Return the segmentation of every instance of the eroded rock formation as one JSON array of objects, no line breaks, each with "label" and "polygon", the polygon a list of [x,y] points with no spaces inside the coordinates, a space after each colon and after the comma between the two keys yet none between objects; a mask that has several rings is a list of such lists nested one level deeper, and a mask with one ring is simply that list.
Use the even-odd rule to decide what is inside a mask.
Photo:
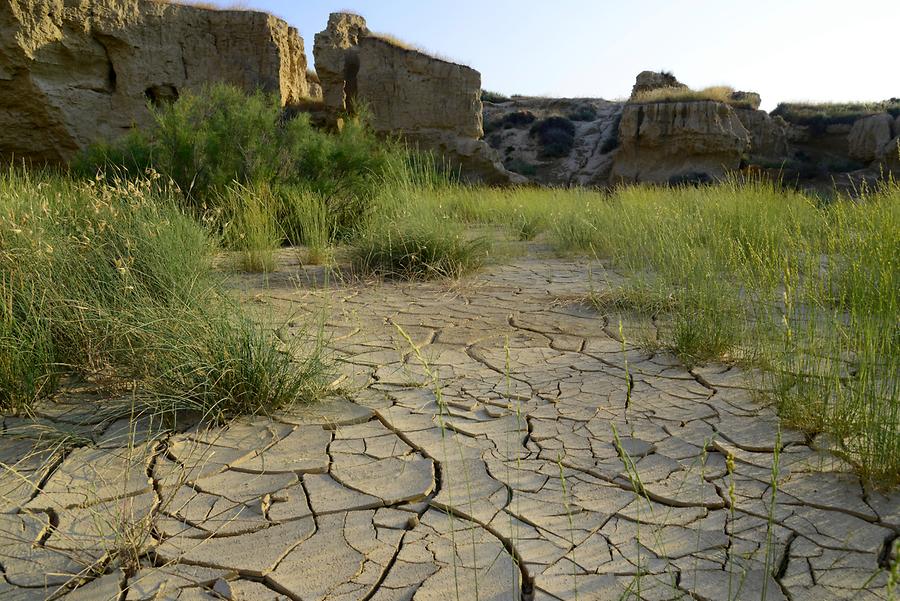
[{"label": "eroded rock formation", "polygon": [[751,143],[750,148],[750,163],[775,166],[786,160],[790,152],[790,133],[788,124],[780,117],[772,117],[766,111],[740,108],[734,109],[738,118],[750,134]]},{"label": "eroded rock formation", "polygon": [[687,86],[678,81],[676,77],[671,73],[665,72],[643,71],[637,76],[635,85],[633,87],[631,97],[634,100],[639,94],[663,88],[686,88]]},{"label": "eroded rock formation", "polygon": [[347,110],[347,98],[355,96],[355,82],[359,67],[358,50],[359,40],[370,33],[363,17],[349,13],[332,13],[329,19],[327,28],[315,36],[314,51],[317,72],[322,89],[324,105],[338,113]]},{"label": "eroded rock formation", "polygon": [[710,101],[628,104],[624,109],[619,129],[619,149],[612,168],[612,182],[637,182],[666,183],[687,180],[707,180],[723,176],[728,171],[738,169],[752,147],[750,134],[731,107],[722,103]]},{"label": "eroded rock formation", "polygon": [[[485,105],[485,139],[500,155],[506,168],[519,173],[543,184],[558,186],[579,186],[602,187],[607,185],[617,144],[618,123],[623,107],[622,103],[593,99],[559,99],[516,97],[507,102]],[[539,138],[532,131],[535,125],[554,117],[570,120],[574,134],[574,142],[570,151],[563,156],[547,156]]]},{"label": "eroded rock formation", "polygon": [[184,90],[198,88],[211,82],[225,82],[250,90],[258,88],[278,93],[286,105],[308,96],[304,43],[297,30],[278,18],[261,12],[217,10],[146,0],[0,0],[0,157],[55,163],[69,160],[88,143],[99,138],[114,138],[149,120],[148,102],[161,103],[176,99]]},{"label": "eroded rock formation", "polygon": [[381,134],[400,136],[422,150],[436,153],[467,180],[495,184],[511,183],[524,180],[505,169],[494,151],[483,141],[481,89],[481,76],[476,70],[434,57],[369,31],[363,18],[353,14],[338,13],[331,15],[327,29],[316,36],[314,51],[326,107],[338,114],[364,107],[373,128]]},{"label": "eroded rock formation", "polygon": [[849,150],[849,156],[854,159],[866,162],[870,162],[879,158],[884,152],[885,147],[893,137],[894,120],[888,113],[883,113],[857,120],[851,127],[848,138]]},{"label": "eroded rock formation", "polygon": [[405,134],[432,130],[447,131],[464,138],[478,139],[483,136],[482,122],[481,81],[480,73],[472,68],[435,58],[416,50],[404,47],[386,39],[371,35],[360,40],[359,50],[358,97],[371,111],[371,124],[377,131]]}]

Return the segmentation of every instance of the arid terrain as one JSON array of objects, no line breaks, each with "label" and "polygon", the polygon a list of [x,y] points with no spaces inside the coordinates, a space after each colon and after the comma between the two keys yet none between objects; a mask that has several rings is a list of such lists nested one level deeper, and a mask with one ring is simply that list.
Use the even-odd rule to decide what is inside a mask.
[{"label": "arid terrain", "polygon": [[511,97],[483,90],[480,72],[371,30],[362,15],[335,12],[309,45],[291,23],[261,12],[152,0],[0,0],[0,406],[0,601],[438,601],[503,600],[896,601],[900,584],[900,100],[835,104],[783,103],[771,112],[760,110],[760,95],[723,86],[695,91],[667,72],[642,71],[628,99]]},{"label": "arid terrain", "polygon": [[95,445],[63,454],[35,454],[26,443],[4,448],[3,463],[27,471],[31,483],[7,484],[3,523],[4,544],[5,598],[38,598],[130,543],[139,568],[97,576],[66,599],[128,598],[323,599],[621,599],[631,594],[646,599],[885,599],[887,579],[886,560],[900,524],[900,497],[871,490],[818,439],[781,426],[773,409],[755,403],[745,371],[715,363],[689,371],[671,354],[646,352],[627,341],[632,328],[573,300],[622,277],[593,261],[528,256],[453,284],[325,283],[319,269],[299,269],[289,252],[277,272],[234,281],[240,297],[280,323],[290,318],[303,322],[326,311],[325,329],[339,366],[343,394],[311,406],[210,429],[189,427],[164,435],[148,420],[95,425],[90,404],[79,398],[41,408],[37,412],[95,439]]}]

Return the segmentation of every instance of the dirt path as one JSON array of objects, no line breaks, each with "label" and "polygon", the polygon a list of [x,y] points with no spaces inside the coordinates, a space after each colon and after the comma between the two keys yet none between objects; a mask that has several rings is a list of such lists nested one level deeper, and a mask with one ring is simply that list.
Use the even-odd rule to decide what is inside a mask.
[{"label": "dirt path", "polygon": [[[774,410],[755,404],[744,373],[719,365],[688,372],[671,356],[647,354],[620,339],[619,327],[574,301],[616,277],[595,264],[551,259],[522,259],[511,265],[494,267],[452,288],[444,284],[326,284],[311,271],[284,270],[265,279],[247,277],[235,284],[244,300],[279,322],[295,316],[278,334],[290,338],[307,318],[324,312],[346,397],[265,420],[242,420],[221,431],[191,430],[144,443],[145,423],[130,429],[123,422],[93,429],[94,444],[62,456],[35,456],[25,444],[3,446],[0,461],[19,467],[0,476],[0,599],[39,599],[89,566],[85,585],[66,599],[129,599],[467,600],[634,599],[773,600],[888,599],[890,550],[900,531],[900,496],[866,491],[848,466],[793,430],[781,430]],[[139,559],[141,570],[125,572],[105,568],[117,548]],[[75,420],[59,408],[47,411],[57,420]],[[634,324],[624,320],[626,341]]]}]

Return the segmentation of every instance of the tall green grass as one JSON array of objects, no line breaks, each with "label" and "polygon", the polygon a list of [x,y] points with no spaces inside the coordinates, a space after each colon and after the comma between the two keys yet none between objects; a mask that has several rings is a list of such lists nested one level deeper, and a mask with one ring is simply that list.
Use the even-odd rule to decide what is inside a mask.
[{"label": "tall green grass", "polygon": [[584,190],[488,189],[457,187],[407,192],[398,202],[405,207],[416,206],[416,218],[398,222],[413,223],[418,219],[450,223],[450,236],[457,235],[459,225],[500,227],[514,238],[542,237],[562,253],[585,253],[601,259],[626,277],[626,284],[599,291],[594,300],[602,311],[631,312],[654,318],[659,335],[644,342],[671,351],[690,367],[713,361],[738,362],[761,374],[755,384],[790,424],[812,433],[828,433],[842,445],[846,457],[874,482],[896,482],[900,473],[900,283],[900,185],[887,183],[859,198],[828,202],[766,182],[729,181],[716,186],[671,188],[627,187],[608,193]]},{"label": "tall green grass", "polygon": [[860,199],[822,204],[818,199],[769,184],[732,182],[705,188],[623,188],[606,197],[597,195],[579,209],[562,214],[553,222],[553,237],[561,249],[589,251],[626,270],[632,282],[619,292],[626,297],[639,293],[656,301],[643,302],[668,330],[665,344],[690,365],[717,359],[740,361],[763,369],[759,386],[767,391],[789,423],[814,433],[826,431],[842,443],[848,456],[868,476],[881,482],[896,480],[900,471],[900,294],[900,188],[888,184]]},{"label": "tall green grass", "polygon": [[8,171],[0,173],[0,384],[0,411],[27,412],[35,401],[52,393],[64,375],[101,373],[117,381],[136,381],[149,394],[148,411],[165,396],[164,405],[173,406],[173,398],[187,401],[190,408],[217,417],[272,409],[297,400],[314,389],[321,373],[315,347],[307,355],[297,352],[298,362],[275,343],[274,336],[259,330],[221,291],[210,263],[216,248],[206,229],[179,208],[171,192],[152,180],[124,182],[112,185],[100,181],[79,182],[59,177]]},{"label": "tall green grass", "polygon": [[363,272],[402,279],[456,278],[481,266],[488,257],[491,245],[487,237],[470,233],[462,221],[439,210],[441,199],[446,195],[452,195],[459,187],[439,183],[426,176],[423,181],[431,181],[431,185],[422,185],[419,178],[394,180],[380,195],[377,209],[359,230],[352,243],[352,259],[355,266]]}]

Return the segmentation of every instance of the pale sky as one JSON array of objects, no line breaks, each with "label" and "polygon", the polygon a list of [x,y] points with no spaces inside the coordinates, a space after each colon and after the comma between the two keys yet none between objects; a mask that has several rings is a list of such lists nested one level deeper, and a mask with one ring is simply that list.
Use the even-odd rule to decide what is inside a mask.
[{"label": "pale sky", "polygon": [[245,0],[242,5],[275,13],[300,30],[312,62],[313,36],[325,27],[330,12],[348,9],[365,16],[372,30],[390,33],[411,43],[476,68],[482,73],[483,87],[507,94],[620,98],[628,96],[636,74],[643,70],[670,70],[684,83],[696,88],[722,84],[761,93],[766,110],[784,100],[815,101],[881,100],[900,96],[900,51],[897,30],[900,25],[900,0],[511,0]]}]

